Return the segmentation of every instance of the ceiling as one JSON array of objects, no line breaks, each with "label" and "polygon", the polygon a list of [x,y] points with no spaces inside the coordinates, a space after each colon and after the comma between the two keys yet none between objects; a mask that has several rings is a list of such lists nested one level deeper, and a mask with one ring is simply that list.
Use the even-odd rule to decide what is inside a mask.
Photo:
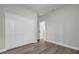
[{"label": "ceiling", "polygon": [[23,6],[26,6],[30,8],[35,11],[41,16],[55,10],[64,6],[66,5],[64,4],[26,4]]}]

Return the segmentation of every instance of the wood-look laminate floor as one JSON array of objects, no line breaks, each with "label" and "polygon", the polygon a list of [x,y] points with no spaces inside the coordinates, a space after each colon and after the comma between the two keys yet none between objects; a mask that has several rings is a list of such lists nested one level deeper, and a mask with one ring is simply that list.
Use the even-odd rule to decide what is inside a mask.
[{"label": "wood-look laminate floor", "polygon": [[46,42],[40,42],[38,43],[33,43],[26,45],[13,49],[3,52],[2,54],[79,54],[79,51],[78,51],[68,48],[58,45],[52,43]]}]

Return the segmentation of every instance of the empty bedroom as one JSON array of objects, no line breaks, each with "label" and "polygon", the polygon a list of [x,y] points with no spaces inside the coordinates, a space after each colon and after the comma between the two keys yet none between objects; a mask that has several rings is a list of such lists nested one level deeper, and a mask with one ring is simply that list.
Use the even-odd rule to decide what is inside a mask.
[{"label": "empty bedroom", "polygon": [[0,54],[79,54],[79,4],[0,4]]}]

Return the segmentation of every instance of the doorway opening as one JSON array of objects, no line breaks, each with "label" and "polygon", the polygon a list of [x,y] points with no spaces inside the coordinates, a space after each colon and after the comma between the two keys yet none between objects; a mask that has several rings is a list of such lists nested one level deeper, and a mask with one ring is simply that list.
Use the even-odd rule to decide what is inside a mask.
[{"label": "doorway opening", "polygon": [[47,22],[43,21],[41,22],[40,23],[40,38],[41,40],[45,40],[46,38],[46,25],[45,27],[46,23]]}]

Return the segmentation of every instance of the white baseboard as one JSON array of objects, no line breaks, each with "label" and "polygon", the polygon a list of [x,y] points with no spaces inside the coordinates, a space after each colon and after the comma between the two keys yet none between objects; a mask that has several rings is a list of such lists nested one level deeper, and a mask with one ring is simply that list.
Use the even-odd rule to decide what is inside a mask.
[{"label": "white baseboard", "polygon": [[[6,51],[10,49],[14,49],[12,48],[9,48],[5,47],[5,49],[1,49],[0,52],[1,53]],[[36,40],[32,41],[28,43],[29,44],[32,43],[36,43],[38,41]],[[20,47],[26,45],[28,45],[26,44],[22,44],[24,45],[20,45],[15,47],[14,48]],[[5,46],[6,46],[6,45],[5,44]]]},{"label": "white baseboard", "polygon": [[46,41],[56,44],[69,48],[76,50],[78,50],[79,52],[79,48],[75,47],[65,44],[53,41],[47,40]]},{"label": "white baseboard", "polygon": [[33,40],[33,41],[26,43],[28,42],[21,44],[17,45],[19,46],[11,47],[7,47],[7,44],[5,42],[5,49],[6,51],[12,49],[20,47],[31,43],[36,43],[37,41],[38,40]]},{"label": "white baseboard", "polygon": [[1,48],[0,53],[6,51],[6,49],[2,49]]}]

